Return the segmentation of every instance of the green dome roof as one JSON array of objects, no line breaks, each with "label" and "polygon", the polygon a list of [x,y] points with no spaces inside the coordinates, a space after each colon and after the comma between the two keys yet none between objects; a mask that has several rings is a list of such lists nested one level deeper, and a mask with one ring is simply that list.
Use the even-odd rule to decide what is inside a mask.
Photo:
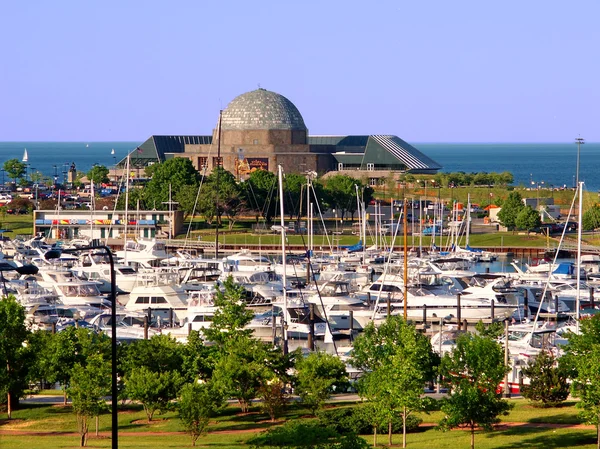
[{"label": "green dome roof", "polygon": [[303,118],[294,104],[283,95],[260,88],[243,94],[232,100],[222,114],[222,130],[259,130],[268,129],[291,130],[307,130]]}]

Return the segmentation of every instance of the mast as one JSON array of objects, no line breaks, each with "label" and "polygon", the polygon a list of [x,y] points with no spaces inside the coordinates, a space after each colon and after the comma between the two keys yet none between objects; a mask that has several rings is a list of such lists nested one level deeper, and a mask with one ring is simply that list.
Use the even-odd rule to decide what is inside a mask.
[{"label": "mast", "polygon": [[128,222],[128,209],[129,187],[129,183],[130,161],[130,157],[131,153],[129,153],[127,157],[126,167],[125,172],[126,179],[125,190],[125,213],[124,236],[124,263],[127,264],[127,244]]},{"label": "mast", "polygon": [[215,242],[215,258],[218,259],[219,255],[219,227],[220,223],[219,216],[219,189],[220,185],[219,178],[220,170],[217,168],[220,167],[221,155],[221,135],[222,113],[221,109],[219,114],[218,133],[217,158],[216,188],[216,216],[217,221],[216,225]]},{"label": "mast", "polygon": [[579,211],[578,218],[578,230],[577,253],[577,261],[576,265],[577,275],[576,306],[576,325],[577,333],[579,333],[580,309],[580,293],[581,271],[581,250],[582,228],[582,196],[583,182],[579,182],[578,189],[578,196],[579,194],[578,203],[578,207]]},{"label": "mast", "polygon": [[285,321],[283,328],[283,353],[288,354],[288,334],[287,332],[288,316],[287,287],[286,264],[286,251],[284,213],[283,188],[283,183],[282,179],[283,177],[282,166],[278,164],[278,178],[279,192],[280,214],[281,239],[282,259],[282,265],[283,275],[282,275],[284,307],[283,318]]}]

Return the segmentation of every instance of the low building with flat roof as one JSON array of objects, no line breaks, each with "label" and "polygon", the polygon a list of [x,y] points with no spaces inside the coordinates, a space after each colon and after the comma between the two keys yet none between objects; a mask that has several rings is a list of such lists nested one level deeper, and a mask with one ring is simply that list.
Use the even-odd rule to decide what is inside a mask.
[{"label": "low building with flat roof", "polygon": [[[309,136],[303,117],[292,102],[280,94],[260,88],[238,96],[220,113],[212,135],[169,135],[152,136],[129,154],[130,167],[139,169],[175,157],[188,157],[199,171],[209,171],[220,165],[242,179],[253,171],[262,169],[275,172],[280,164],[287,173],[312,171],[322,174],[329,172],[360,172],[360,176],[376,179],[390,172],[433,174],[443,167],[398,136],[388,135]],[[125,167],[126,157],[118,165]]]}]

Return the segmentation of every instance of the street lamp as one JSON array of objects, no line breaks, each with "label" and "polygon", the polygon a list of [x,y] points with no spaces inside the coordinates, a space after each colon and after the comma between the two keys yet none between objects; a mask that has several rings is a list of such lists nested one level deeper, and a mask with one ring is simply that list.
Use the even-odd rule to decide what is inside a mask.
[{"label": "street lamp", "polygon": [[74,253],[89,250],[104,250],[109,259],[110,269],[110,273],[111,291],[110,295],[111,305],[111,328],[112,336],[111,341],[112,363],[111,369],[112,381],[111,398],[112,396],[112,408],[111,412],[112,418],[112,449],[118,449],[118,401],[117,368],[117,331],[116,326],[117,322],[116,313],[116,275],[113,256],[110,247],[101,245],[95,246],[91,246],[68,249],[51,249],[44,254],[44,258],[48,260],[60,258],[63,253]]},{"label": "street lamp", "polygon": [[576,181],[575,186],[579,186],[579,177],[580,157],[580,146],[584,144],[585,144],[585,140],[579,136],[575,140],[576,145],[577,143],[577,156],[576,177]]}]

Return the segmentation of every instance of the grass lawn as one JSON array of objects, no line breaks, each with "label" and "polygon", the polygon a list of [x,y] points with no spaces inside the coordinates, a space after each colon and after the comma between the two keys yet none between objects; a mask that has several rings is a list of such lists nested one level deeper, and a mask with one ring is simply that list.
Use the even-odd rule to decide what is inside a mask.
[{"label": "grass lawn", "polygon": [[6,234],[12,238],[16,237],[18,235],[31,235],[33,232],[33,215],[29,214],[17,215],[5,214],[4,216],[0,217],[1,229],[12,231]]},{"label": "grass lawn", "polygon": [[[569,401],[559,408],[535,408],[525,399],[512,399],[514,407],[510,414],[502,419],[502,423],[511,423],[492,432],[476,432],[476,448],[595,448],[595,428],[561,428],[549,427],[547,423],[577,425],[579,421],[574,401]],[[76,419],[70,407],[26,404],[22,409],[15,411],[11,422],[5,421],[6,415],[0,415],[0,430],[18,430],[32,433],[27,435],[0,435],[2,449],[32,448],[49,449],[78,446],[78,436],[61,434],[76,432]],[[125,448],[142,448],[149,447],[182,448],[191,447],[191,440],[183,430],[175,412],[171,411],[156,415],[154,421],[148,424],[141,406],[129,405],[121,408],[119,415],[119,446]],[[208,433],[200,438],[197,443],[198,447],[239,448],[250,447],[245,442],[258,432],[272,425],[264,414],[254,407],[248,415],[240,415],[238,407],[231,406],[220,416],[211,421]],[[438,431],[434,426],[426,425],[421,431],[409,434],[407,438],[408,446],[415,448],[457,448],[468,447],[470,439],[469,432],[459,430],[447,432]],[[95,437],[95,424],[91,423],[88,447],[110,447],[110,415],[103,415],[100,420],[100,437]],[[289,420],[305,417],[308,412],[300,406],[289,407],[284,419]],[[424,423],[435,423],[443,417],[440,411],[422,416]],[[378,441],[380,446],[387,444],[387,434],[379,434]],[[393,445],[401,445],[401,435],[393,435]],[[372,444],[372,435],[364,435],[366,442]],[[51,435],[33,434],[36,432],[56,432]],[[547,424],[540,427],[534,426],[541,423]],[[339,406],[349,406],[347,402]]]}]

